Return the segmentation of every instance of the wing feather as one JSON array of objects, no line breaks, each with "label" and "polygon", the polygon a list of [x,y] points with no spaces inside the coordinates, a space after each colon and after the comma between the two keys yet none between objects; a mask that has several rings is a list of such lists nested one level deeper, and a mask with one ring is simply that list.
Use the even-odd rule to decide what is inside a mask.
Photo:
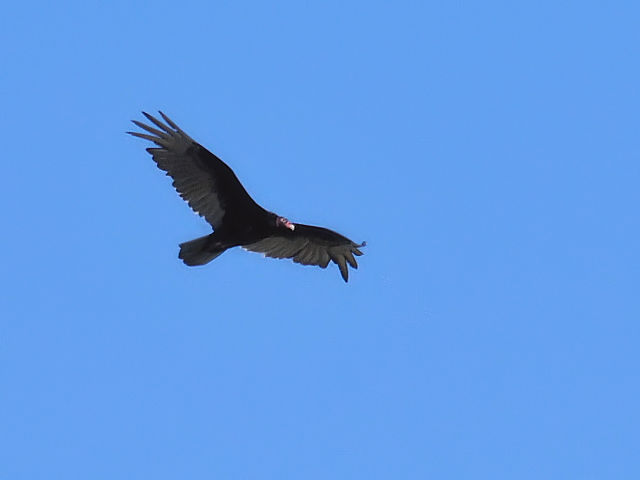
[{"label": "wing feather", "polygon": [[164,139],[168,139],[170,138],[166,131],[161,131],[147,125],[141,122],[136,120],[132,120],[133,123],[140,128],[145,130],[150,133],[157,136],[158,137]]},{"label": "wing feather", "polygon": [[153,142],[157,147],[147,148],[159,168],[173,179],[173,185],[179,194],[197,214],[204,217],[215,229],[221,226],[223,219],[231,215],[241,219],[249,212],[264,211],[248,194],[232,170],[223,161],[196,142],[190,137],[162,112],[160,114],[165,123],[143,111],[144,115],[154,126],[135,120],[134,124],[146,132],[126,132],[134,136]]},{"label": "wing feather", "polygon": [[344,255],[346,260],[352,268],[357,269],[358,265],[354,257],[352,251],[348,250],[344,252]]},{"label": "wing feather", "polygon": [[358,265],[353,255],[362,255],[362,251],[357,249],[365,244],[357,244],[337,233],[324,228],[299,224],[295,224],[295,231],[280,230],[274,234],[257,242],[243,246],[247,250],[261,253],[271,258],[292,258],[294,262],[305,265],[315,265],[325,269],[331,261],[338,265],[341,275],[346,283],[348,279],[348,265],[355,269]]}]

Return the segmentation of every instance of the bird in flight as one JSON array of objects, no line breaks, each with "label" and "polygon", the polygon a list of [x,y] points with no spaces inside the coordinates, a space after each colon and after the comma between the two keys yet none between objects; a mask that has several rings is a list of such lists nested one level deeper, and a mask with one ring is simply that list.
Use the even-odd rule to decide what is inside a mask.
[{"label": "bird in flight", "polygon": [[315,265],[326,268],[330,261],[338,265],[342,278],[348,282],[348,265],[357,270],[357,263],[354,257],[362,255],[360,250],[366,243],[358,244],[335,232],[325,228],[295,223],[263,208],[252,199],[229,166],[216,156],[191,138],[163,113],[159,112],[165,123],[143,111],[144,115],[153,126],[134,120],[134,124],[146,132],[126,132],[132,135],[152,142],[157,146],[147,148],[157,166],[173,179],[173,185],[179,194],[197,214],[203,217],[213,227],[214,233],[180,244],[179,258],[188,266],[205,265],[228,249],[236,246],[274,258],[291,258],[294,262],[306,265]]}]

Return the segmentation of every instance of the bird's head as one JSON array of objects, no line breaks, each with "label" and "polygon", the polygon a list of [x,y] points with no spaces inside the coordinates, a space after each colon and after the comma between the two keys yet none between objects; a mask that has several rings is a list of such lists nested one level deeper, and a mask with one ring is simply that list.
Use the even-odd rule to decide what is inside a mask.
[{"label": "bird's head", "polygon": [[279,216],[276,219],[276,226],[280,227],[284,227],[289,229],[292,231],[296,230],[295,229],[295,225],[287,219],[283,217]]}]

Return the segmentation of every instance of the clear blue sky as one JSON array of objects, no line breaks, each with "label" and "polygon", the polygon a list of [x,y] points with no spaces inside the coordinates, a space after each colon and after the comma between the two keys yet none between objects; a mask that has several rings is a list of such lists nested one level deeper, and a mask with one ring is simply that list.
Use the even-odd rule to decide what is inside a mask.
[{"label": "clear blue sky", "polygon": [[[66,479],[442,479],[639,478],[640,206],[640,9],[635,2],[275,2],[84,2],[13,2],[0,18],[3,175],[0,298],[0,478],[9,480]],[[323,225],[369,245],[347,285],[334,266],[324,271],[233,249],[204,268],[186,268],[177,258],[177,243],[208,233],[208,225],[188,209],[144,150],[144,142],[124,134],[141,110],[164,110],[190,134],[229,163],[258,202],[294,221]]]}]

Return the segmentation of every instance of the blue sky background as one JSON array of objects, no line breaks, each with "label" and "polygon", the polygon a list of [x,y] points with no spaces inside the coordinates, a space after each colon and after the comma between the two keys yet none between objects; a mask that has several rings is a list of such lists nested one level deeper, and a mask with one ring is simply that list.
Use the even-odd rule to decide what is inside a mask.
[{"label": "blue sky background", "polygon": [[[640,9],[635,2],[163,2],[15,2],[0,17],[3,176],[0,297],[0,477],[5,479],[224,478],[228,479],[639,478],[640,228],[638,222],[640,167]],[[294,221],[325,225],[369,246],[347,285],[333,266],[324,271],[233,249],[202,269],[187,269],[177,258],[177,243],[208,233],[208,225],[191,212],[144,151],[144,142],[124,134],[141,110],[164,110],[186,131],[229,163],[258,202]]]}]

